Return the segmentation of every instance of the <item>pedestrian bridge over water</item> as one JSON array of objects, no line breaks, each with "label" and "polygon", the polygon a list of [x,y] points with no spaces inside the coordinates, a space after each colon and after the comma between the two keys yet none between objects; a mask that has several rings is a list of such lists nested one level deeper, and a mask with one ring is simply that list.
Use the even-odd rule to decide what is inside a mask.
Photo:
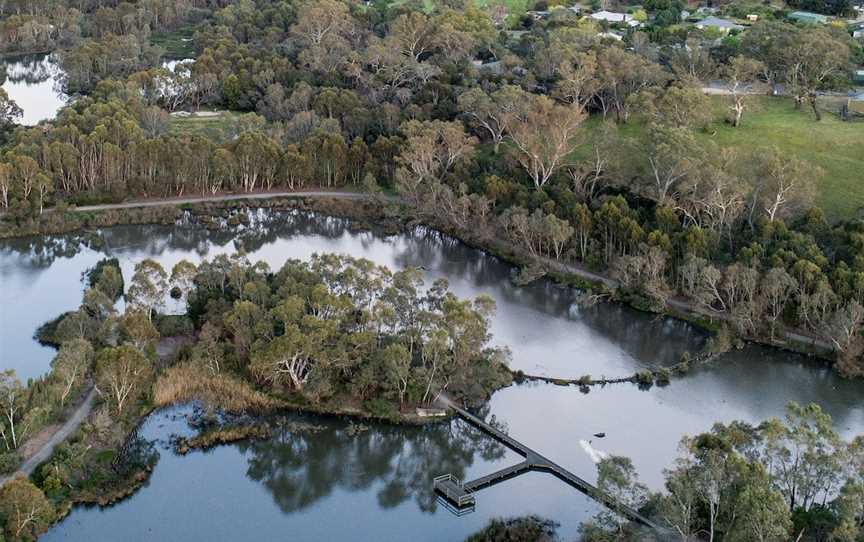
[{"label": "pedestrian bridge over water", "polygon": [[642,515],[636,510],[596,487],[472,414],[454,404],[446,398],[441,398],[443,403],[465,421],[523,457],[524,461],[470,481],[462,482],[450,474],[435,477],[434,489],[454,513],[460,514],[468,513],[474,510],[476,492],[483,489],[530,471],[550,473],[571,486],[606,506],[623,517],[657,531],[658,526]]}]

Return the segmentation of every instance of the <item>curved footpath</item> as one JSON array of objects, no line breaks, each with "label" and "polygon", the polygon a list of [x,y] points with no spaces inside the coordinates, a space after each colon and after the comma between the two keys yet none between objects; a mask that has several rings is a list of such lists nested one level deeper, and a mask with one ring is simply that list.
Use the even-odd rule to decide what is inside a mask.
[{"label": "curved footpath", "polygon": [[283,197],[328,197],[346,199],[362,199],[369,198],[369,194],[354,192],[319,191],[284,191],[282,192],[260,192],[244,194],[232,194],[179,198],[172,198],[134,201],[125,203],[93,205],[77,207],[73,210],[81,212],[101,211],[150,207],[157,207],[169,205],[176,205],[243,200],[258,200]]},{"label": "curved footpath", "polygon": [[40,449],[24,461],[16,472],[4,477],[0,477],[0,487],[2,487],[7,481],[20,474],[29,477],[38,465],[50,458],[53,453],[55,448],[72,434],[90,414],[95,400],[96,392],[95,388],[91,388],[84,399],[71,415],[67,421],[56,430]]}]

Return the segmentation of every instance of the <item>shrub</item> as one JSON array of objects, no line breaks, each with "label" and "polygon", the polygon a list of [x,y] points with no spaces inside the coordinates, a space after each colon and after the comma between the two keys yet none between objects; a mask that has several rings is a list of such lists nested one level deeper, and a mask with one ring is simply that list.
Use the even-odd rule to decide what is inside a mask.
[{"label": "shrub", "polygon": [[501,519],[492,519],[485,528],[467,538],[465,542],[519,541],[550,542],[557,539],[556,532],[559,524],[553,521],[536,516],[526,516],[517,518]]},{"label": "shrub", "polygon": [[367,401],[364,405],[364,409],[371,415],[376,417],[388,419],[396,417],[398,415],[398,411],[394,403],[382,398],[377,398]]},{"label": "shrub", "polygon": [[652,371],[648,370],[644,370],[636,373],[635,378],[638,384],[646,386],[651,386],[654,382],[654,375]]},{"label": "shrub", "polygon": [[728,326],[724,325],[718,331],[718,332],[709,339],[706,345],[706,350],[711,353],[716,354],[724,353],[729,351],[734,347],[735,338],[732,332]]},{"label": "shrub", "polygon": [[192,336],[194,333],[194,326],[191,319],[184,315],[158,315],[155,321],[156,327],[162,337]]},{"label": "shrub", "polygon": [[0,474],[8,474],[15,471],[20,461],[20,459],[17,454],[17,453],[13,451],[8,452],[0,453]]}]

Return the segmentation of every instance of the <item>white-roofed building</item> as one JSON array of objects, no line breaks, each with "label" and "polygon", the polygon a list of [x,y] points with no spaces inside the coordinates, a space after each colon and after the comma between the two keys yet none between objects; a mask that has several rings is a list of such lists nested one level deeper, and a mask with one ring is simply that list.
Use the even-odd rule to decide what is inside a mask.
[{"label": "white-roofed building", "polygon": [[592,14],[591,13],[590,18],[600,21],[605,21],[611,24],[621,24],[632,27],[636,27],[642,24],[634,19],[633,19],[632,15],[624,13],[612,12],[603,10]]}]

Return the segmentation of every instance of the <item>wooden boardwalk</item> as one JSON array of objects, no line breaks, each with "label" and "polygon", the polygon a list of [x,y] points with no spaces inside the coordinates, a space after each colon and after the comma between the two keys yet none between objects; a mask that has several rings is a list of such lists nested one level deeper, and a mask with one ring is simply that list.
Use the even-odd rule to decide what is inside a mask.
[{"label": "wooden boardwalk", "polygon": [[[436,491],[456,508],[473,507],[475,502],[474,492],[531,471],[549,473],[609,508],[613,511],[630,520],[655,530],[659,530],[657,525],[626,504],[620,502],[612,496],[593,485],[477,417],[447,400],[443,400],[459,417],[523,457],[524,461],[468,482],[463,483],[449,475],[436,478],[435,487]],[[444,481],[446,477],[446,484],[439,484],[439,480]]]}]

